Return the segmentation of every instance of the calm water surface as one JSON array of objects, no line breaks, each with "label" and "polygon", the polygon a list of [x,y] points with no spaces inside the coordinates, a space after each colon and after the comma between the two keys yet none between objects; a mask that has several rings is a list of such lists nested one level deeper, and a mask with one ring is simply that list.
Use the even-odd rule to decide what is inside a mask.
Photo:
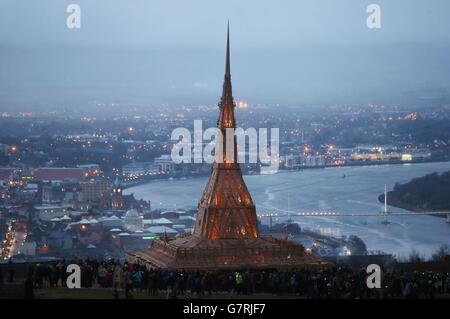
[{"label": "calm water surface", "polygon": [[[377,212],[382,210],[382,204],[376,199],[383,191],[386,183],[389,191],[396,182],[406,182],[415,177],[419,177],[434,172],[442,172],[450,170],[450,163],[423,163],[419,164],[389,165],[312,169],[295,172],[285,172],[273,175],[257,175],[244,177],[259,212],[288,210],[295,211]],[[423,255],[428,256],[445,243],[450,246],[450,226],[444,219],[431,216],[389,216],[390,225],[381,224],[383,217],[373,217],[297,217],[296,221],[303,227],[338,236],[354,234],[361,237],[366,243],[369,250],[381,250],[401,257],[406,256],[414,249]],[[173,180],[155,181],[127,189],[124,193],[134,193],[135,197],[151,200],[153,208],[184,208],[196,206],[207,181],[206,177],[181,180]],[[389,211],[401,211],[403,210],[390,207]]]}]

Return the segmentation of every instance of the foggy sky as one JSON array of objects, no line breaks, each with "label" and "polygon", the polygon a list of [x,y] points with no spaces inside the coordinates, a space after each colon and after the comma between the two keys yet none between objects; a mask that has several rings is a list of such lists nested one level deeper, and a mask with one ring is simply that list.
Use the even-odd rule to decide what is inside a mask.
[{"label": "foggy sky", "polygon": [[[231,26],[232,72],[236,98],[257,102],[306,103],[362,103],[370,101],[400,102],[413,92],[419,97],[429,90],[450,89],[450,27],[450,2],[446,0],[280,0],[132,0],[44,0],[36,1],[14,0],[0,0],[0,110],[20,108],[57,107],[62,104],[81,106],[95,100],[150,104],[166,102],[182,104],[199,103],[212,103],[218,98],[223,75],[226,23],[229,18]],[[369,30],[366,25],[366,6],[371,3],[380,4],[382,12],[382,30]],[[71,2],[81,5],[81,30],[69,30],[66,26],[66,8]]]}]

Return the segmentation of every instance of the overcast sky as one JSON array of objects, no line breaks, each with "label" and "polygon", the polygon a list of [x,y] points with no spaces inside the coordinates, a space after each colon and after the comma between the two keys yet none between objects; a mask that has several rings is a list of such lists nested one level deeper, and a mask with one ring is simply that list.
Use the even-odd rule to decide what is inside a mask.
[{"label": "overcast sky", "polygon": [[[373,99],[388,99],[412,90],[449,89],[450,81],[450,18],[450,1],[446,0],[228,0],[43,0],[37,1],[17,0],[0,0],[0,110],[16,105],[27,107],[44,104],[50,105],[77,97],[79,104],[95,100],[115,100],[145,103],[150,99],[155,102],[192,103],[209,102],[219,94],[223,69],[226,23],[230,19],[233,56],[233,79],[236,93],[241,99],[293,103],[307,103],[317,101],[363,102]],[[81,6],[81,30],[66,28],[66,8],[71,2]],[[382,28],[378,30],[368,29],[366,7],[372,3],[380,4]]]}]

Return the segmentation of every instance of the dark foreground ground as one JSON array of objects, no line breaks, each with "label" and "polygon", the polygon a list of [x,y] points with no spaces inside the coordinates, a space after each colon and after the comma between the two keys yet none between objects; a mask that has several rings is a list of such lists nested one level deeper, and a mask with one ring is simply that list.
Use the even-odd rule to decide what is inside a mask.
[{"label": "dark foreground ground", "polygon": [[[38,299],[114,299],[113,289],[95,288],[68,289],[66,288],[43,288],[35,291],[35,298]],[[263,293],[259,293],[248,295],[238,295],[236,294],[232,296],[226,293],[213,293],[210,295],[206,295],[201,298],[206,299],[274,299],[283,298],[288,299],[299,298],[304,299],[307,297],[296,296],[291,294],[283,295],[278,295]],[[156,295],[149,295],[146,291],[138,292],[136,291],[132,293],[132,299],[167,299],[167,294],[163,292],[160,292]],[[178,295],[176,299],[199,299],[193,294],[188,293],[183,295]],[[126,295],[124,290],[119,291],[118,299],[126,299]]]},{"label": "dark foreground ground", "polygon": [[[70,289],[62,287],[50,288],[36,289],[34,292],[35,299],[116,299],[127,299],[126,297],[125,290],[120,290],[118,294],[115,297],[112,289],[98,288],[90,288]],[[177,295],[175,299],[312,299],[307,296],[295,294],[281,294],[259,293],[249,294],[245,295],[241,294],[232,294],[220,292],[215,292],[210,295],[198,296],[194,293],[189,293],[189,292],[182,295]],[[154,295],[149,294],[145,291],[135,291],[131,293],[130,299],[169,299],[166,292],[161,291]],[[377,295],[373,295],[372,299],[379,299],[388,298],[380,291]],[[435,299],[450,299],[450,294],[435,295]],[[344,295],[336,299],[350,299],[349,295]],[[395,299],[407,299],[403,297],[396,297]],[[419,299],[430,299],[423,297],[419,297]],[[323,299],[329,299],[325,295]]]}]

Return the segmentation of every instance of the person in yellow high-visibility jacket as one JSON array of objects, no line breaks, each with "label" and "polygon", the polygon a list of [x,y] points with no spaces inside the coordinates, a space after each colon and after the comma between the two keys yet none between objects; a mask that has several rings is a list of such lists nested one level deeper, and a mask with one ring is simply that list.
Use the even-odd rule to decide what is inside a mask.
[{"label": "person in yellow high-visibility jacket", "polygon": [[237,272],[236,273],[235,277],[236,283],[236,290],[239,295],[242,291],[243,277],[241,273]]}]

